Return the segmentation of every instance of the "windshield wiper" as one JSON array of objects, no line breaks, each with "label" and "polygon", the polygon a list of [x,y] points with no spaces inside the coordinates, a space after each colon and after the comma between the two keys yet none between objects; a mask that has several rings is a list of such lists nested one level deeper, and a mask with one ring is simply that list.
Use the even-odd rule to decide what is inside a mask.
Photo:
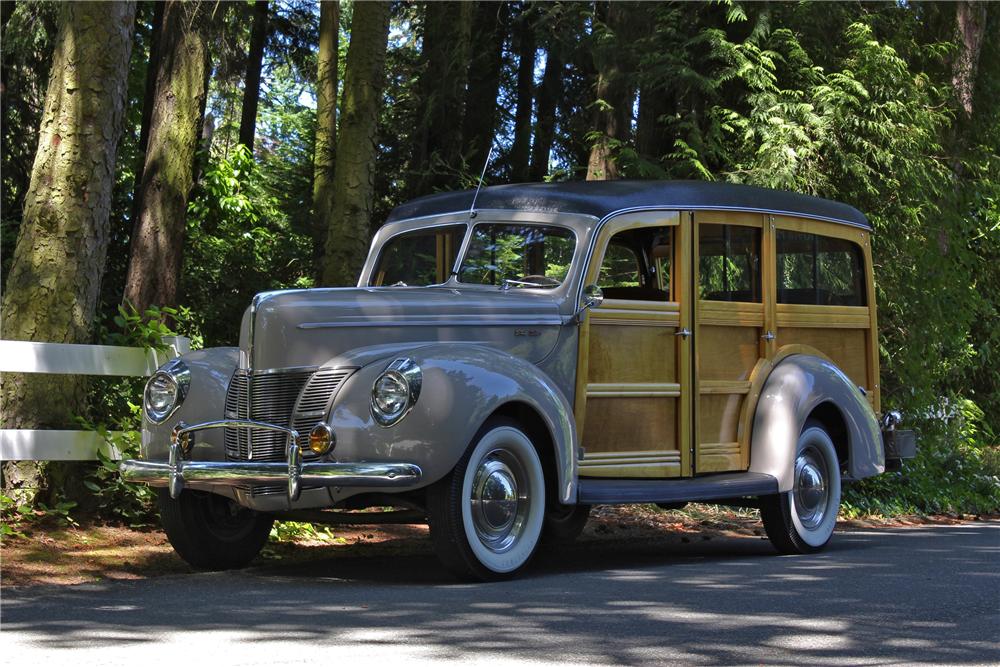
[{"label": "windshield wiper", "polygon": [[512,285],[517,285],[546,288],[549,287],[555,287],[561,284],[557,281],[548,284],[530,281],[519,280],[504,278],[500,286],[500,290],[505,291],[509,290]]}]

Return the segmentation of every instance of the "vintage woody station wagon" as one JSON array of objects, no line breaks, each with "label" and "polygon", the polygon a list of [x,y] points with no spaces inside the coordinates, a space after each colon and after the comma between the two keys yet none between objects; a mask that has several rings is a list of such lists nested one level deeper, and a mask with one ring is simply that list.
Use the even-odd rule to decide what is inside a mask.
[{"label": "vintage woody station wagon", "polygon": [[781,553],[805,553],[824,547],[833,533],[843,482],[876,475],[914,453],[913,433],[896,430],[893,414],[879,422],[879,374],[869,223],[848,205],[790,193],[709,182],[620,182],[509,185],[426,197],[398,207],[374,240],[356,288],[295,290],[258,294],[243,317],[239,347],[195,351],[163,366],[146,385],[142,458],[122,462],[124,478],[159,485],[162,521],[175,550],[197,568],[241,567],[263,546],[274,517],[340,522],[346,509],[388,506],[410,510],[391,514],[429,522],[433,544],[445,564],[462,576],[484,579],[507,577],[524,568],[541,540],[570,539],[580,532],[592,504],[655,503],[668,508],[696,500],[759,507],[769,539]]}]

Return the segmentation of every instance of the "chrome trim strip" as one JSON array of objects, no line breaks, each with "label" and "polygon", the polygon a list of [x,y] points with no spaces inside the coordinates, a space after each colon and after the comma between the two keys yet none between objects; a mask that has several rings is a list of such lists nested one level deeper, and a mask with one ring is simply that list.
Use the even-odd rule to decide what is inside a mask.
[{"label": "chrome trim strip", "polygon": [[252,371],[252,376],[259,376],[284,373],[291,373],[314,372],[320,370],[321,366],[312,365],[308,366],[304,366],[288,367],[256,370]]},{"label": "chrome trim strip", "polygon": [[[173,498],[177,498],[188,481],[230,485],[246,483],[274,483],[287,482],[289,503],[298,500],[303,484],[319,486],[408,487],[418,483],[423,475],[420,467],[412,463],[388,462],[331,463],[327,462],[303,463],[300,448],[295,444],[299,434],[293,429],[267,423],[248,420],[221,420],[182,427],[174,431],[167,463],[129,459],[121,462],[119,470],[124,480],[168,487]],[[227,427],[275,431],[288,435],[287,462],[243,462],[189,461],[183,459],[185,436],[196,431]]]},{"label": "chrome trim strip", "polygon": [[474,321],[462,320],[431,320],[427,319],[403,321],[393,318],[399,316],[385,316],[381,319],[377,315],[360,320],[329,322],[307,322],[297,325],[297,329],[316,329],[361,327],[391,327],[440,326],[455,327],[473,326],[477,327],[488,326],[560,326],[564,323],[561,317],[523,319],[510,318],[500,319],[478,319]]}]

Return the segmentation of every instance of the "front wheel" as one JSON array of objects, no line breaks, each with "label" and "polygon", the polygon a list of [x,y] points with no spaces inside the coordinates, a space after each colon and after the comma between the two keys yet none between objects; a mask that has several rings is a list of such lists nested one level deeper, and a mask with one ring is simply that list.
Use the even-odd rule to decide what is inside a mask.
[{"label": "front wheel", "polygon": [[786,554],[814,553],[824,548],[831,538],[835,527],[841,498],[841,482],[839,462],[832,440],[821,424],[811,421],[805,425],[798,440],[794,471],[793,489],[788,492],[761,498],[761,514],[765,530],[771,542],[779,552]]},{"label": "front wheel", "polygon": [[529,436],[515,421],[495,418],[483,426],[451,473],[428,489],[427,508],[432,542],[439,557],[446,566],[461,578],[485,581],[512,577],[524,568],[536,550],[545,516],[545,482],[541,460]]},{"label": "front wheel", "polygon": [[274,518],[241,506],[228,498],[208,492],[184,490],[175,501],[165,489],[159,489],[158,496],[161,522],[171,544],[179,555],[194,568],[204,570],[224,570],[244,567],[254,559],[268,539]]}]

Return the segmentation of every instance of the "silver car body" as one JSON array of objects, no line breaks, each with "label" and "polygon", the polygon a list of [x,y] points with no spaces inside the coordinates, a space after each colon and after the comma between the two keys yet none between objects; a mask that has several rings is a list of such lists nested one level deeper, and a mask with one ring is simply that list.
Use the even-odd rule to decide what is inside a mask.
[{"label": "silver car body", "polygon": [[[300,393],[294,404],[299,407],[308,384],[318,378],[335,378],[337,384],[324,398],[322,418],[336,436],[336,448],[324,459],[341,464],[409,464],[419,467],[419,476],[388,491],[416,490],[443,478],[455,465],[486,420],[497,412],[514,412],[538,425],[559,501],[568,505],[577,502],[579,445],[573,409],[584,271],[593,253],[598,230],[612,218],[693,207],[686,201],[660,207],[629,207],[604,214],[504,208],[464,210],[410,217],[385,224],[376,235],[356,288],[292,290],[257,295],[242,321],[239,347],[201,350],[182,357],[191,372],[190,393],[178,409],[159,425],[145,420],[140,461],[126,462],[127,476],[163,486],[178,467],[149,472],[147,461],[161,465],[170,458],[171,433],[177,426],[217,422],[227,418],[227,392],[234,377],[243,373],[253,382],[283,382],[282,378],[307,378],[289,389]],[[427,287],[367,287],[385,242],[402,233],[435,225],[474,224],[488,221],[539,223],[565,226],[576,234],[576,251],[566,279],[556,289],[512,289],[462,284],[453,276],[443,285]],[[816,406],[831,403],[846,425],[847,475],[859,479],[885,470],[876,414],[855,385],[827,359],[796,353],[778,360],[760,388],[750,444],[750,472],[773,476],[778,492],[791,489],[796,437]],[[248,485],[191,479],[185,485],[222,493],[251,508],[267,511],[332,507],[354,495],[387,490],[384,484],[304,485],[296,500],[279,488],[261,492]],[[423,392],[410,413],[393,427],[376,424],[369,409],[373,382],[394,359],[412,358],[423,370]],[[227,428],[198,431],[185,459],[227,465]]]}]

